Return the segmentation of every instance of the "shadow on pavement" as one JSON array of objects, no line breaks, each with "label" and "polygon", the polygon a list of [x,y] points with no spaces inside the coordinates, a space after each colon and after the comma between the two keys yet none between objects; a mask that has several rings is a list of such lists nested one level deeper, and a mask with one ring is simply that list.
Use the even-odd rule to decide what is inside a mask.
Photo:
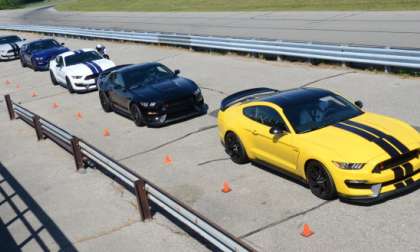
[{"label": "shadow on pavement", "polygon": [[[42,251],[46,251],[57,250],[56,245],[59,251],[77,251],[71,242],[42,208],[38,204],[18,181],[13,176],[4,165],[0,161],[0,194],[3,198],[0,202],[0,209],[4,207],[9,207],[15,212],[15,216],[10,220],[5,221],[4,219],[0,218],[0,251],[21,251],[30,242],[34,240]],[[23,225],[29,234],[29,237],[23,237],[23,242],[17,243],[10,231],[10,226],[18,221]],[[48,244],[42,239],[49,235],[55,242],[54,247],[50,249],[51,244]],[[30,213],[32,215],[30,219],[36,218],[37,222],[41,223],[36,225],[41,227],[34,227],[28,217]],[[25,206],[24,207],[16,205],[17,199],[23,202]],[[7,191],[14,190],[9,196],[4,188],[12,188]],[[19,237],[23,236],[19,233]]]}]

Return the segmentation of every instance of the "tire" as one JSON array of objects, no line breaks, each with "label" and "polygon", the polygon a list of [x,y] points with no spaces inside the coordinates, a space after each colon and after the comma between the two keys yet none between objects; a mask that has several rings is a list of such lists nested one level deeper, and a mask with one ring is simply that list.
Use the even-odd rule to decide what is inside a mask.
[{"label": "tire", "polygon": [[238,136],[234,133],[232,132],[228,132],[225,137],[225,151],[230,157],[232,161],[238,164],[244,164],[249,162],[249,158],[248,157],[245,149],[241,141]]},{"label": "tire", "polygon": [[315,161],[311,161],[307,166],[305,170],[307,181],[310,189],[313,194],[318,197],[325,200],[331,200],[337,198],[337,193],[334,182],[324,165],[319,162]]},{"label": "tire", "polygon": [[24,68],[28,67],[27,66],[21,58],[20,63],[21,61],[21,66]]},{"label": "tire", "polygon": [[113,110],[111,102],[107,95],[104,92],[100,91],[99,93],[99,97],[101,105],[103,109],[106,113],[112,112]]},{"label": "tire", "polygon": [[69,92],[69,93],[73,94],[75,92],[73,88],[69,79],[68,78],[67,76],[66,78],[66,85]]},{"label": "tire", "polygon": [[54,86],[58,85],[58,83],[52,71],[50,69],[50,75],[51,81]]},{"label": "tire", "polygon": [[136,126],[140,126],[139,127],[147,125],[145,123],[140,109],[139,106],[134,104],[135,105],[131,105],[130,110],[132,118]]}]

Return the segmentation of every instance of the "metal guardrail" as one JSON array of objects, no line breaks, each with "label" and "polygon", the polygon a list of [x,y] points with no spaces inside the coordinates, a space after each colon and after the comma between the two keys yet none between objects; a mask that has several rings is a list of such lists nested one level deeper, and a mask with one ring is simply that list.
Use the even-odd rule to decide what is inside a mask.
[{"label": "metal guardrail", "polygon": [[420,49],[412,48],[400,48],[354,45],[343,45],[319,43],[307,42],[296,42],[276,40],[246,39],[222,37],[189,35],[149,32],[134,32],[72,27],[41,26],[39,25],[0,25],[0,29],[5,30],[24,31],[35,32],[53,35],[89,38],[95,38],[161,44],[184,46],[195,48],[218,49],[216,50],[243,52],[281,56],[285,56],[319,60],[323,60],[347,63],[355,63],[378,66],[403,68],[420,69]]},{"label": "metal guardrail", "polygon": [[85,141],[73,135],[61,128],[12,101],[9,95],[5,95],[5,99],[10,119],[19,118],[34,128],[37,136],[38,140],[49,138],[74,156],[75,164],[77,170],[84,168],[87,163],[92,162],[96,165],[104,169],[135,192],[141,217],[143,221],[152,218],[151,209],[149,202],[152,202],[179,221],[201,236],[211,244],[222,251],[254,251],[256,250],[214,223],[157,186],[123,165],[113,159]]}]

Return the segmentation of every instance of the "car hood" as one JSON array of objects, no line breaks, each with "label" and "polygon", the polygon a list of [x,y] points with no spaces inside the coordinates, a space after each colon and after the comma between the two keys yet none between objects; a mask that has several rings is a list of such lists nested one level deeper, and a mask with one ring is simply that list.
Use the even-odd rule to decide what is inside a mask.
[{"label": "car hood", "polygon": [[115,66],[115,65],[111,60],[103,59],[99,59],[101,60],[96,60],[92,62],[96,64],[96,66],[99,66],[99,69],[96,67],[88,63],[87,64],[83,63],[78,64],[70,66],[65,68],[65,72],[70,75],[75,75],[86,76],[94,74],[99,74],[99,73],[108,69]]},{"label": "car hood", "polygon": [[[391,156],[382,148],[374,142],[370,141],[359,135],[341,128],[334,126],[329,126],[324,128],[310,132],[301,135],[302,139],[312,144],[314,144],[334,152],[341,160],[336,161],[361,162],[367,162],[372,159],[382,156],[388,160]],[[351,121],[371,127],[385,134],[393,137],[410,150],[420,148],[420,136],[416,130],[409,125],[401,121],[388,117],[371,113],[365,113],[349,120]],[[393,146],[397,150],[399,149]]]},{"label": "car hood", "polygon": [[46,50],[41,50],[33,52],[32,57],[39,57],[50,58],[54,57],[59,54],[69,51],[69,49],[65,47],[53,47],[55,48],[44,49]]},{"label": "car hood", "polygon": [[135,96],[144,98],[150,101],[171,101],[184,98],[192,95],[193,93],[198,87],[193,81],[181,77],[177,77],[172,79],[166,80],[150,85],[130,90]]}]

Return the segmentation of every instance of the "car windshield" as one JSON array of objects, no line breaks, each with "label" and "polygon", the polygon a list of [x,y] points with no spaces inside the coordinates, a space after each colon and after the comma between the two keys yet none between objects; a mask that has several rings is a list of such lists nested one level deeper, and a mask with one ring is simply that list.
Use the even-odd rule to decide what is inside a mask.
[{"label": "car windshield", "polygon": [[89,52],[85,52],[79,53],[65,57],[65,60],[66,66],[69,66],[78,64],[86,62],[98,60],[103,58],[95,51],[87,51]]},{"label": "car windshield", "polygon": [[297,133],[303,133],[326,127],[362,114],[363,112],[357,107],[338,95],[330,94],[329,95],[318,97],[303,101],[300,103],[294,104],[283,109],[286,116]]},{"label": "car windshield", "polygon": [[124,72],[123,75],[124,82],[125,82],[127,87],[131,88],[135,88],[141,86],[145,86],[153,84],[163,80],[170,79],[175,76],[173,72],[166,67],[162,65],[153,65],[145,68],[143,67],[130,70]]},{"label": "car windshield", "polygon": [[21,41],[21,39],[17,36],[9,36],[5,37],[0,37],[0,44],[2,44],[13,43]]},{"label": "car windshield", "polygon": [[53,40],[44,40],[40,41],[34,42],[30,44],[29,49],[30,51],[34,51],[43,50],[60,46],[60,45],[57,41]]}]

